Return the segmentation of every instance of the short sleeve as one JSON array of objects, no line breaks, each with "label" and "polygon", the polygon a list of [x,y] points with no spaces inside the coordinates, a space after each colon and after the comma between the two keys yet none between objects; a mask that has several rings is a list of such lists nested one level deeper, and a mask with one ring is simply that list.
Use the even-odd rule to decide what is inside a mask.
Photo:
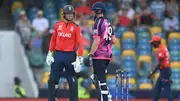
[{"label": "short sleeve", "polygon": [[96,20],[93,27],[93,39],[95,37],[99,37],[102,33],[102,28],[101,27],[104,21],[104,18],[100,18]]}]

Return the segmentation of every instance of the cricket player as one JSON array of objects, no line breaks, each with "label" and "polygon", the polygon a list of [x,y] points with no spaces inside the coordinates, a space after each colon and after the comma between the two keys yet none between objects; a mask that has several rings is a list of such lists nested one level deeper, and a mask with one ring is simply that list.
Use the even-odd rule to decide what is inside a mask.
[{"label": "cricket player", "polygon": [[[48,91],[49,89],[48,97],[48,101],[54,101],[58,98],[56,98],[56,94],[58,86],[59,78],[64,69],[65,71],[65,72],[69,86],[70,97],[70,101],[78,101],[78,89],[76,73],[80,72],[82,65],[83,46],[82,39],[81,30],[79,26],[73,22],[73,20],[75,16],[75,12],[73,6],[69,5],[65,5],[63,9],[63,13],[64,20],[57,22],[54,27],[54,31],[50,42],[49,50],[46,61],[49,66],[51,66],[51,69],[48,82]],[[76,47],[77,44],[78,46],[78,54],[76,57],[76,51],[75,53]]]},{"label": "cricket player", "polygon": [[94,77],[96,84],[96,88],[100,91],[99,94],[98,101],[113,101],[111,100],[111,96],[110,94],[107,86],[106,79],[107,67],[112,57],[112,45],[115,41],[116,39],[114,34],[112,25],[110,23],[104,16],[105,11],[105,7],[104,3],[100,2],[97,2],[93,4],[91,10],[92,10],[95,22],[92,29],[93,31],[93,41],[90,52],[87,58],[83,60],[84,64],[87,66],[89,66],[91,60],[93,61]]},{"label": "cricket player", "polygon": [[151,42],[150,40],[151,45],[155,48],[157,48],[157,51],[156,56],[158,60],[158,63],[154,70],[148,75],[148,78],[152,77],[153,74],[158,70],[160,70],[160,76],[158,78],[155,86],[154,89],[153,101],[158,101],[158,99],[159,99],[162,88],[164,88],[164,90],[166,94],[167,98],[168,96],[168,101],[173,101],[172,93],[171,88],[171,84],[172,82],[170,78],[172,71],[171,73],[170,62],[170,56],[168,50],[165,46],[161,44],[161,37],[160,37],[156,35],[157,36],[153,36]]}]

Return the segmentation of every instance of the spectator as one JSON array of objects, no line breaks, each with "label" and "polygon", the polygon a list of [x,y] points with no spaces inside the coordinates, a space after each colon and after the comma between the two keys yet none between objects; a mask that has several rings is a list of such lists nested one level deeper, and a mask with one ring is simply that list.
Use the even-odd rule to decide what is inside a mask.
[{"label": "spectator", "polygon": [[125,27],[128,27],[130,23],[131,20],[128,18],[127,13],[128,8],[123,8],[122,11],[119,12],[123,12],[121,14],[117,16],[115,21],[114,24],[115,25],[117,26],[118,25]]},{"label": "spectator", "polygon": [[124,8],[128,5],[132,4],[133,2],[133,0],[120,0],[120,5],[123,9]]},{"label": "spectator", "polygon": [[29,20],[28,20],[24,11],[21,11],[20,14],[20,18],[16,25],[15,26],[15,31],[20,35],[22,43],[24,46],[25,50],[29,50],[29,46],[31,38],[31,24]]},{"label": "spectator", "polygon": [[15,77],[14,80],[14,96],[17,98],[26,98],[26,93],[23,87],[21,87],[21,80],[17,77]]},{"label": "spectator", "polygon": [[88,0],[81,0],[80,2],[80,6],[75,9],[77,13],[78,17],[80,17],[87,14],[91,14],[91,11],[89,6],[88,8],[87,1]]},{"label": "spectator", "polygon": [[[174,16],[177,16],[178,14],[178,4],[177,2],[176,4],[176,0],[165,0],[166,8],[171,10]],[[177,0],[178,3],[179,0]]]},{"label": "spectator", "polygon": [[134,13],[133,19],[132,19],[130,24],[129,27],[131,30],[135,30],[135,29],[137,25],[137,21],[139,16],[137,12],[135,15]]},{"label": "spectator", "polygon": [[137,0],[136,4],[137,2],[136,11],[137,13],[141,13],[144,9],[145,8],[147,8],[149,11],[148,5],[146,0]]},{"label": "spectator", "polygon": [[[126,6],[125,8],[127,8],[127,12],[126,16],[131,20],[133,20],[135,12],[133,8],[131,6],[127,5]],[[121,10],[117,13],[120,15],[122,15],[122,11]]]},{"label": "spectator", "polygon": [[153,0],[150,6],[151,11],[154,12],[154,13],[156,17],[156,18],[161,19],[165,18],[164,17],[165,5],[163,1],[161,0]]},{"label": "spectator", "polygon": [[153,18],[154,18],[151,14],[151,13],[146,6],[142,11],[142,12],[139,17],[137,21],[138,26],[141,26],[139,25],[144,26],[151,26],[153,22]]},{"label": "spectator", "polygon": [[164,26],[164,29],[166,33],[166,38],[168,39],[169,34],[170,32],[179,30],[179,23],[178,19],[174,16],[173,15],[172,11],[169,9],[168,8],[165,12]]},{"label": "spectator", "polygon": [[45,36],[45,35],[47,32],[49,27],[49,23],[47,19],[43,17],[43,10],[42,12],[41,10],[37,12],[37,18],[34,19],[32,23],[33,28],[35,32],[36,32],[38,37],[40,38],[44,36]]}]

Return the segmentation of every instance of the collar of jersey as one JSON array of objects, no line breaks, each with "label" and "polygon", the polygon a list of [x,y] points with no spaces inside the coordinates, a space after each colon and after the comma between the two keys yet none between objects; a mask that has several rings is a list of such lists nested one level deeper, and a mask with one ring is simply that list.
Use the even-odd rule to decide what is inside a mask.
[{"label": "collar of jersey", "polygon": [[63,19],[62,22],[66,23],[70,23],[69,24],[74,22],[72,21],[67,22],[67,21]]}]

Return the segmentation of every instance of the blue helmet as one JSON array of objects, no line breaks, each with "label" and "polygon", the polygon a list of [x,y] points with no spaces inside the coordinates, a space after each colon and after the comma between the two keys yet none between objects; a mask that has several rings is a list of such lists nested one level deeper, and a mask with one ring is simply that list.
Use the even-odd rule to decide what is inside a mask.
[{"label": "blue helmet", "polygon": [[65,14],[68,13],[73,13],[73,14],[75,18],[75,10],[73,6],[71,5],[65,5],[63,8],[63,12],[62,12],[64,19],[68,20],[66,21],[71,21],[65,17]]},{"label": "blue helmet", "polygon": [[[98,13],[104,13],[105,11],[105,7],[104,3],[100,2],[95,2],[92,6],[91,10],[96,12]],[[96,11],[101,11],[99,12]]]},{"label": "blue helmet", "polygon": [[73,6],[71,5],[65,5],[63,8],[63,13],[65,13],[69,12],[74,13],[75,11]]}]

